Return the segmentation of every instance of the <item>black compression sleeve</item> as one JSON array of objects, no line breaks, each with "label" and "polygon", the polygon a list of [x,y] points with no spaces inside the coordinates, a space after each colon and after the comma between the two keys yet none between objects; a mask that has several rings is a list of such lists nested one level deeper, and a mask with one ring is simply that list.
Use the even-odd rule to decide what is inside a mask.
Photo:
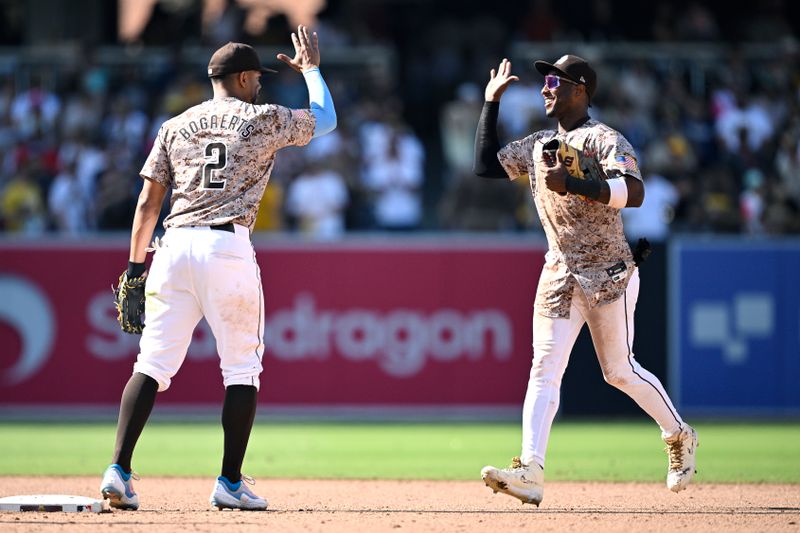
[{"label": "black compression sleeve", "polygon": [[473,171],[476,175],[486,178],[509,178],[498,161],[497,157],[500,147],[497,131],[497,123],[499,108],[499,102],[485,102],[480,116],[475,139],[475,147]]},{"label": "black compression sleeve", "polygon": [[567,191],[573,194],[581,195],[594,200],[597,200],[600,194],[602,185],[600,181],[591,179],[582,179],[571,176],[566,177],[566,187]]}]

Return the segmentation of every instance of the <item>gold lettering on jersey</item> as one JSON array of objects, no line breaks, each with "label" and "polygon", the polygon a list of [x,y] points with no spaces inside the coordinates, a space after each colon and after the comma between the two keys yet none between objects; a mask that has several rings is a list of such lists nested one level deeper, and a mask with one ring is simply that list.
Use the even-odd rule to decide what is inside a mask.
[{"label": "gold lettering on jersey", "polygon": [[179,134],[186,140],[190,139],[194,135],[201,131],[212,130],[231,130],[239,132],[241,137],[246,138],[250,136],[256,127],[245,119],[237,115],[232,115],[224,114],[222,115],[213,115],[203,116],[196,120],[189,121],[187,126],[178,130]]},{"label": "gold lettering on jersey", "polygon": [[559,147],[558,157],[571,175],[580,178],[584,178],[584,174],[581,168],[580,161],[579,151],[565,142],[562,142]]}]

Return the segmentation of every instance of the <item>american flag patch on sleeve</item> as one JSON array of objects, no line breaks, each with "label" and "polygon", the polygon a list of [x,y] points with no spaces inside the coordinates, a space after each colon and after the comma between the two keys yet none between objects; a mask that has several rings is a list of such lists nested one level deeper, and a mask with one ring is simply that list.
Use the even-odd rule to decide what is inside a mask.
[{"label": "american flag patch on sleeve", "polygon": [[636,159],[631,156],[627,155],[618,155],[614,157],[617,168],[624,172],[629,172],[638,173],[639,171]]},{"label": "american flag patch on sleeve", "polygon": [[309,113],[307,110],[303,109],[294,109],[291,111],[292,117],[295,120],[305,120],[309,118]]}]

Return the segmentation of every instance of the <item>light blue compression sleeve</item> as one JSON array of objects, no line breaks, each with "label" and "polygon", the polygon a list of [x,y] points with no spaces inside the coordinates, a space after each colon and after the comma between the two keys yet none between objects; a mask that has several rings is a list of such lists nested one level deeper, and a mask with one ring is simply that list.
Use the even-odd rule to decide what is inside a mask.
[{"label": "light blue compression sleeve", "polygon": [[319,68],[313,68],[302,72],[307,85],[309,96],[311,112],[315,116],[316,122],[313,138],[321,136],[334,130],[337,124],[336,114],[333,101],[327,86],[320,72]]}]

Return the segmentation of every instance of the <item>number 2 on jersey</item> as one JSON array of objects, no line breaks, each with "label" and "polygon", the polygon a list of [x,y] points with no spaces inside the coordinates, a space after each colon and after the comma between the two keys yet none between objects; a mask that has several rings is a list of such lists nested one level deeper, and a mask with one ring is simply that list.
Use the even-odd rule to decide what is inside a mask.
[{"label": "number 2 on jersey", "polygon": [[217,177],[216,172],[225,168],[227,164],[227,146],[221,142],[211,142],[205,146],[204,154],[206,162],[203,167],[202,172],[202,182],[201,189],[205,190],[214,189],[224,189],[226,184],[226,179]]}]

